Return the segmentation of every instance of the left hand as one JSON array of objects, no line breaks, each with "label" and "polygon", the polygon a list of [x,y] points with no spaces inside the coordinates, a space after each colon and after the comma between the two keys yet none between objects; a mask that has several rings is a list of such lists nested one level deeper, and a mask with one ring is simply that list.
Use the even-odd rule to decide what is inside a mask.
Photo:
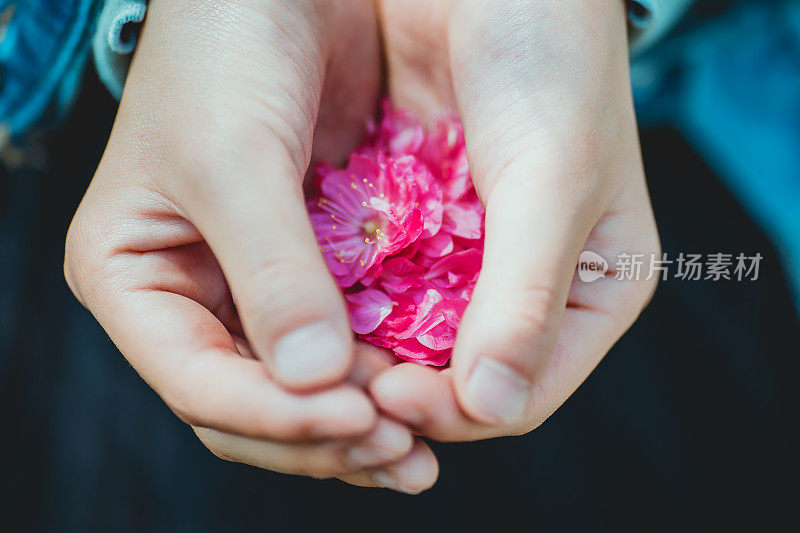
[{"label": "left hand", "polygon": [[442,372],[411,364],[401,364],[376,377],[369,389],[382,409],[431,438],[448,441],[468,440],[526,433],[539,425],[569,397],[637,317],[655,290],[656,280],[617,281],[612,274],[592,283],[583,283],[574,275],[581,250],[594,250],[613,264],[620,253],[659,254],[659,242],[643,172],[630,87],[625,13],[623,0],[450,0],[432,3],[425,0],[380,0],[392,98],[398,106],[415,109],[429,119],[446,106],[457,109],[462,119],[473,182],[486,208],[485,253],[481,275],[460,327],[450,369]]},{"label": "left hand", "polygon": [[376,349],[355,351],[343,299],[318,250],[302,194],[302,180],[312,156],[333,160],[348,153],[377,102],[381,69],[378,28],[372,0],[289,2],[278,0],[151,0],[112,132],[100,165],[71,223],[65,246],[65,276],[77,299],[93,313],[131,365],[215,455],[276,471],[318,477],[338,477],[359,485],[380,485],[415,493],[432,485],[439,470],[432,452],[405,427],[378,414],[362,385],[388,365]]}]

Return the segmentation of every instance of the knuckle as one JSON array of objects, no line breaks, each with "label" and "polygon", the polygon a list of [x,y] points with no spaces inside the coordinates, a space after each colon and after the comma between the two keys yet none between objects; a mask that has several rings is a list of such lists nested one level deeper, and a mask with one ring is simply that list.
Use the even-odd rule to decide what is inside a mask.
[{"label": "knuckle", "polygon": [[[123,252],[128,249],[131,224],[130,209],[124,202],[133,196],[129,194],[128,184],[109,190],[108,182],[120,181],[118,177],[104,168],[108,166],[103,159],[69,226],[64,240],[63,274],[68,286],[80,303],[93,312],[100,310],[101,303],[111,289],[120,287],[130,266],[129,262],[125,261]],[[97,183],[102,183],[105,190],[99,192]]]},{"label": "knuckle", "polygon": [[[215,374],[213,362],[216,355],[212,352],[197,352],[180,364],[178,371],[170,375],[162,382],[154,384],[154,388],[166,404],[180,420],[191,426],[197,426],[205,428],[218,426],[220,417],[213,401],[208,392],[208,384]],[[216,437],[220,438],[221,434],[215,433]]]},{"label": "knuckle", "polygon": [[64,277],[69,288],[79,302],[85,307],[92,307],[99,284],[106,278],[108,265],[104,259],[106,255],[106,245],[108,238],[98,234],[98,227],[88,220],[81,206],[70,224],[65,241],[63,268]]},{"label": "knuckle", "polygon": [[199,415],[194,394],[187,386],[177,385],[170,388],[168,392],[164,392],[162,395],[163,400],[173,413],[183,422],[191,426],[204,426],[206,421]]},{"label": "knuckle", "polygon": [[557,332],[557,322],[556,318],[558,315],[557,300],[554,289],[546,286],[529,284],[518,289],[508,301],[503,311],[507,315],[512,332],[516,331],[520,341],[529,341],[542,338],[546,343],[553,339]]}]

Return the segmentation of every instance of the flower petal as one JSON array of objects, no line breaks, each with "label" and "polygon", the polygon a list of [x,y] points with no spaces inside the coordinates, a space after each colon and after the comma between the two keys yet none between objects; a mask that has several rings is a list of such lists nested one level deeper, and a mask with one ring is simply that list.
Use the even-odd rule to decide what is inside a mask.
[{"label": "flower petal", "polygon": [[461,204],[453,203],[448,204],[444,206],[443,225],[446,230],[453,235],[469,239],[476,239],[481,238],[484,210],[479,202]]},{"label": "flower petal", "polygon": [[367,334],[373,332],[392,311],[393,303],[390,297],[381,291],[373,289],[367,289],[360,292],[345,295],[348,305],[348,309],[353,330],[359,334]]}]

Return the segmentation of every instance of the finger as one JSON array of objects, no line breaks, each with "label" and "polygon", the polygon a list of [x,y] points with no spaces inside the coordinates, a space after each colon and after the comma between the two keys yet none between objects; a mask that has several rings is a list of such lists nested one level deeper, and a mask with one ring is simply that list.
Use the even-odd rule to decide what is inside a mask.
[{"label": "finger", "polygon": [[[233,164],[226,179],[216,176],[209,179],[216,182],[206,194],[198,195],[186,204],[188,215],[201,231],[221,264],[233,292],[245,332],[256,353],[265,363],[276,380],[287,387],[302,389],[326,386],[345,377],[351,364],[351,332],[341,295],[322,259],[306,212],[301,190],[302,172],[291,163],[289,154],[270,153],[244,155],[255,161],[248,165]],[[224,190],[215,190],[220,183],[224,182]]]},{"label": "finger", "polygon": [[134,367],[181,419],[189,424],[252,437],[285,440],[320,438],[352,437],[368,432],[375,423],[376,413],[369,399],[354,386],[342,385],[314,394],[298,394],[287,391],[273,381],[261,363],[240,356],[232,338],[221,323],[202,305],[181,295],[149,289],[120,291],[102,298],[106,304],[94,310],[100,322]]},{"label": "finger", "polygon": [[402,460],[382,468],[362,471],[338,477],[349,484],[367,487],[382,487],[410,494],[417,494],[432,487],[438,478],[439,468],[435,455],[427,444],[418,439],[415,444],[413,450]]},{"label": "finger", "polygon": [[[151,101],[154,91],[174,104],[158,107],[151,126],[163,140],[163,165],[159,165],[164,192],[207,241],[218,260],[231,287],[246,336],[275,379],[290,389],[307,389],[329,385],[345,378],[352,360],[351,334],[342,298],[323,261],[307,216],[301,188],[302,179],[309,163],[315,125],[332,44],[316,4],[259,4],[260,8],[240,2],[221,13],[222,7],[185,2],[160,2],[148,15],[148,23],[138,47],[132,71],[137,74],[126,86],[124,114],[117,127],[143,122],[132,103]],[[214,64],[225,71],[209,70],[208,56],[228,48],[242,51]],[[199,20],[208,22],[214,31],[199,36],[191,29]],[[185,23],[183,9],[192,4],[192,24]],[[162,54],[162,42],[170,42],[171,54]],[[160,76],[143,76],[157,68]]]},{"label": "finger", "polygon": [[412,449],[414,439],[408,430],[401,425],[382,417],[372,432],[358,441],[338,440],[316,443],[286,443],[246,437],[201,427],[192,427],[198,437],[211,452],[223,459],[243,463],[277,472],[323,478],[338,476],[399,461],[406,457]]},{"label": "finger", "polygon": [[[400,361],[390,351],[358,340],[355,344],[355,359],[348,378],[349,383],[364,390],[372,379]],[[234,335],[233,339],[240,354],[244,357],[251,359],[257,359],[246,339]]]},{"label": "finger", "polygon": [[[431,369],[411,364],[398,365],[374,379],[370,386],[370,392],[381,410],[391,417],[409,425],[419,434],[441,441],[468,441],[508,435],[524,434],[536,428],[554,412],[579,386],[623,332],[626,326],[616,323],[612,316],[583,309],[568,308],[564,315],[562,334],[546,367],[531,394],[525,420],[505,426],[493,426],[478,422],[462,410],[456,396],[452,372],[436,372]],[[592,343],[584,342],[587,337],[594,339]]]},{"label": "finger", "polygon": [[[447,40],[441,37],[446,33],[447,22],[453,7],[450,1],[402,0],[398,1],[383,1],[378,3],[380,17],[385,21],[382,25],[382,35],[387,74],[387,91],[394,105],[403,108],[413,109],[424,125],[439,116],[445,109],[451,110],[454,106],[452,83],[448,67],[448,51]],[[414,14],[424,13],[423,17]]]},{"label": "finger", "polygon": [[430,368],[410,363],[403,363],[383,373],[371,382],[369,390],[380,409],[390,416],[406,424],[419,434],[440,441],[471,441],[500,435],[499,430],[474,420],[463,412],[456,397],[452,379],[452,372],[438,372]]},{"label": "finger", "polygon": [[[487,17],[468,16],[479,39],[462,25],[452,24],[451,43],[455,93],[464,127],[473,180],[486,209],[484,258],[479,281],[461,323],[452,361],[457,396],[466,413],[477,421],[513,425],[525,419],[535,383],[552,356],[577,259],[591,230],[617,189],[607,185],[606,173],[638,171],[632,109],[629,100],[614,95],[627,93],[623,83],[627,80],[624,35],[609,37],[623,19],[620,6],[601,9],[612,25],[588,29],[614,41],[609,57],[592,42],[579,55],[559,25],[574,22],[581,29],[592,13],[582,4],[562,15],[540,10],[520,10],[513,2],[486,13]],[[598,63],[588,70],[574,67],[585,63],[588,53],[597,53]],[[613,169],[608,169],[609,160],[624,162]],[[485,9],[487,4],[475,3],[477,9]],[[606,151],[619,149],[612,157]]]},{"label": "finger", "polygon": [[356,341],[355,346],[355,360],[348,378],[348,382],[358,387],[365,389],[374,378],[400,361],[388,350],[360,341]]},{"label": "finger", "polygon": [[560,191],[561,183],[543,184],[529,174],[535,167],[533,161],[520,160],[518,165],[506,167],[491,188],[481,188],[486,204],[485,249],[480,277],[460,326],[452,361],[457,392],[466,412],[477,420],[492,423],[512,424],[523,419],[533,384],[552,354],[560,327],[561,319],[578,257],[593,222],[593,210],[581,211],[585,204],[575,197],[572,190]]},{"label": "finger", "polygon": [[385,417],[380,417],[374,431],[362,439],[351,444],[344,452],[345,462],[352,468],[358,468],[373,467],[399,460],[407,455],[413,448],[414,438],[408,428]]}]

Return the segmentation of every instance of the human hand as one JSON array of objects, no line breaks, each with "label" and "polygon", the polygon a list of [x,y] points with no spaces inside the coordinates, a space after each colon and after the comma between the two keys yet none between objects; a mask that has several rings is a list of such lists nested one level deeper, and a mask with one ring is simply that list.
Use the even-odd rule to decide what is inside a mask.
[{"label": "human hand", "polygon": [[433,484],[438,470],[434,456],[406,428],[379,415],[360,386],[372,373],[344,382],[346,376],[366,365],[374,371],[389,363],[363,354],[354,368],[352,336],[342,298],[321,257],[305,209],[301,185],[312,155],[333,161],[346,155],[360,138],[364,120],[375,110],[380,78],[380,55],[373,3],[363,0],[321,2],[152,0],[118,114],[104,157],[69,229],[64,273],[76,297],[93,313],[134,368],[215,454],[274,470],[322,477],[339,476],[357,484],[386,485],[413,493]]},{"label": "human hand", "polygon": [[586,248],[610,261],[621,253],[659,253],[659,243],[643,172],[630,87],[624,2],[601,0],[450,0],[440,2],[381,0],[390,94],[397,106],[413,108],[429,119],[443,107],[457,108],[463,123],[473,182],[486,208],[485,252],[480,278],[462,320],[449,369],[442,372],[404,363],[378,376],[369,387],[380,408],[438,441],[467,440],[526,433],[539,425],[570,396],[640,313],[655,289],[656,280],[617,281],[612,275],[589,284],[579,281],[575,274],[579,253]]}]

